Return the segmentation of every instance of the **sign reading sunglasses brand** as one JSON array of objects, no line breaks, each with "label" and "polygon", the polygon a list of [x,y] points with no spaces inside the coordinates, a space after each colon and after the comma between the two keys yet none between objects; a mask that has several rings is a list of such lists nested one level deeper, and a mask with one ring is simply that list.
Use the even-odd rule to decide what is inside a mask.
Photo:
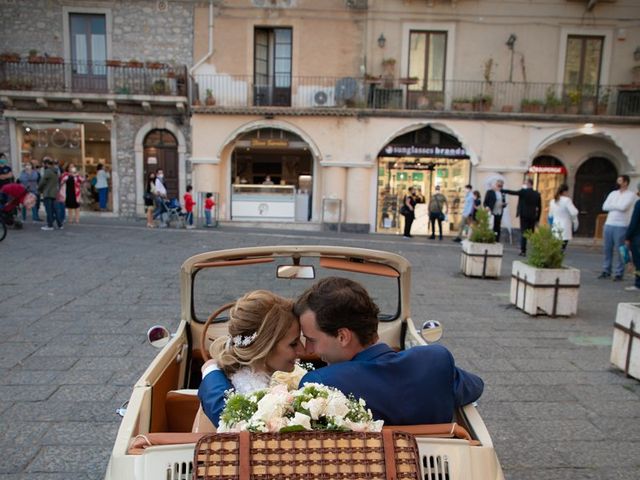
[{"label": "sign reading sunglasses brand", "polygon": [[410,145],[388,145],[383,151],[385,156],[398,157],[413,156],[418,157],[448,158],[453,159],[465,159],[469,158],[465,148],[459,147],[422,146]]}]

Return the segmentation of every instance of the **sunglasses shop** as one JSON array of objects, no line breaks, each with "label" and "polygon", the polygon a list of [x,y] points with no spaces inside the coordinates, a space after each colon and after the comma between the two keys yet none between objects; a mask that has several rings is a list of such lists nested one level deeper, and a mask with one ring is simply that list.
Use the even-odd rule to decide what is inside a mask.
[{"label": "sunglasses shop", "polygon": [[446,216],[442,229],[445,235],[457,229],[461,220],[465,191],[465,185],[469,184],[471,163],[465,149],[460,146],[445,147],[410,145],[388,145],[378,158],[378,183],[376,232],[380,233],[401,234],[404,227],[404,218],[399,212],[405,195],[409,194],[408,189],[413,186],[416,203],[415,212],[416,217],[410,233],[420,235],[429,235],[428,207],[431,195],[435,193],[437,185],[447,201]]},{"label": "sunglasses shop", "polygon": [[[111,173],[111,127],[110,122],[86,122],[82,123],[70,121],[52,122],[39,120],[17,122],[17,139],[21,148],[21,168],[25,163],[30,163],[37,168],[41,167],[42,159],[47,156],[54,160],[62,172],[67,171],[71,165],[75,166],[80,174],[88,180],[82,192],[83,197],[82,208],[87,209],[98,209],[97,196],[93,190],[98,165],[102,164],[107,173]],[[107,210],[112,210],[112,195],[108,194]]]}]

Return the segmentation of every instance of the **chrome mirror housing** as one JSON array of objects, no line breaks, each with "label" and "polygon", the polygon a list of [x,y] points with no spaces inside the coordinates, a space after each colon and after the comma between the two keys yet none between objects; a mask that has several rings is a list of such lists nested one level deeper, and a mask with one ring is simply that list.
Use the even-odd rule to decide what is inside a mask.
[{"label": "chrome mirror housing", "polygon": [[148,340],[153,347],[157,348],[161,348],[168,344],[171,337],[169,330],[165,327],[160,325],[154,325],[148,330],[147,335]]},{"label": "chrome mirror housing", "polygon": [[428,343],[433,343],[437,342],[441,339],[443,332],[442,325],[437,321],[431,320],[426,322],[422,325],[421,334],[422,338]]}]

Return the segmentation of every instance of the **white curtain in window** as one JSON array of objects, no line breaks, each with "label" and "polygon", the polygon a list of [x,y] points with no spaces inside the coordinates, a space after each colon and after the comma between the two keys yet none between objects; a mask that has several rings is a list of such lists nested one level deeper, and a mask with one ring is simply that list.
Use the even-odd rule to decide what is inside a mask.
[{"label": "white curtain in window", "polygon": [[76,70],[78,74],[88,74],[88,68],[87,64],[88,60],[87,43],[87,37],[83,34],[75,34],[74,37],[75,48],[76,58],[77,65]]}]

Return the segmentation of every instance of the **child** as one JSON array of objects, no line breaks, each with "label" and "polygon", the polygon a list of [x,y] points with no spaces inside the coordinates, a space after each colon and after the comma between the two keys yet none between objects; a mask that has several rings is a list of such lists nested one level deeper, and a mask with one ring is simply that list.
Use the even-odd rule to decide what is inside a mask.
[{"label": "child", "polygon": [[192,185],[187,185],[186,190],[184,197],[184,201],[186,213],[187,228],[190,229],[194,228],[193,221],[193,208],[195,204],[191,193],[192,189]]},{"label": "child", "polygon": [[206,222],[206,227],[211,227],[212,225],[212,209],[215,205],[215,203],[213,199],[213,195],[210,191],[206,195],[205,206],[205,210],[204,210]]}]

